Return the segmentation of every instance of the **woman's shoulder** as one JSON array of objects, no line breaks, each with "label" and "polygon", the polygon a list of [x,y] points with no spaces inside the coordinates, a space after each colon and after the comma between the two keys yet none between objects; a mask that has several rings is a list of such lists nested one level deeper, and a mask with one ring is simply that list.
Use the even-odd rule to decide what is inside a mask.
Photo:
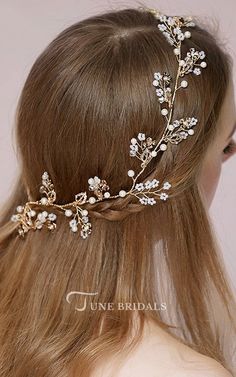
[{"label": "woman's shoulder", "polygon": [[165,376],[172,377],[232,377],[232,374],[227,371],[220,363],[213,359],[197,352],[192,349],[165,332],[164,330],[160,329],[156,325],[148,328],[146,326],[145,334],[143,338],[134,350],[129,355],[122,364],[117,364],[116,358],[106,360],[96,371],[93,377],[161,377]]}]

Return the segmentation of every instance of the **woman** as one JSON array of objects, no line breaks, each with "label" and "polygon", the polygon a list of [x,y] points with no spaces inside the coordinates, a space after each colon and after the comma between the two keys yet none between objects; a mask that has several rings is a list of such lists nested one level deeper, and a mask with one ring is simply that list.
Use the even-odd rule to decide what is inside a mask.
[{"label": "woman", "polygon": [[[0,356],[1,375],[18,377],[85,376],[207,376],[230,377],[234,372],[235,302],[208,212],[218,181],[222,164],[236,152],[232,137],[235,120],[231,59],[212,34],[188,19],[189,27],[183,26],[184,38],[180,37],[182,58],[189,50],[194,54],[199,50],[206,61],[201,67],[182,78],[185,82],[176,93],[173,108],[165,109],[171,103],[161,97],[160,78],[167,77],[165,96],[173,94],[177,69],[181,67],[180,45],[174,46],[163,25],[173,26],[177,37],[182,31],[178,27],[180,19],[164,16],[154,11],[141,8],[114,11],[88,18],[71,26],[59,34],[40,55],[33,66],[25,83],[18,106],[16,128],[17,152],[20,162],[20,173],[18,181],[2,213],[0,236],[0,270],[1,282],[0,337],[1,341]],[[135,156],[136,134],[141,141],[147,135],[157,141],[166,140],[166,147],[158,154],[154,153],[142,174],[142,183],[153,178],[165,182],[169,191],[152,205],[146,205],[132,196],[127,196],[131,179],[141,166]],[[71,232],[65,219],[72,215],[68,207],[64,217],[60,212],[66,204],[74,201],[75,194],[87,192],[88,181],[92,184],[100,176],[117,198],[81,206],[92,223],[92,231],[83,238],[78,233],[78,224],[70,222]],[[51,202],[58,205],[53,211],[57,221],[51,232],[42,225],[47,223],[41,212],[37,230],[21,231],[22,238],[16,232],[20,216],[11,218],[17,206],[21,214],[26,202],[42,200],[39,188],[41,177]],[[178,123],[168,124],[169,140],[161,139],[171,110],[174,120],[189,117],[193,121],[174,141],[173,124],[180,130]],[[150,156],[145,148],[142,161]]]}]

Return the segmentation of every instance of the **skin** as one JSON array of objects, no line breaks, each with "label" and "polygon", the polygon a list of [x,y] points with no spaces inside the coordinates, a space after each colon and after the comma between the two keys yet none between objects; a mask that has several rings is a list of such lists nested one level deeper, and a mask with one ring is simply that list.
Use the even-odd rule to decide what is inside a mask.
[{"label": "skin", "polygon": [[235,129],[236,119],[236,112],[234,92],[234,85],[232,79],[227,91],[225,99],[223,104],[218,122],[217,134],[207,152],[199,179],[199,185],[200,191],[203,197],[207,207],[209,208],[213,200],[219,181],[222,169],[223,164],[235,155],[236,151],[236,147],[235,146],[230,154],[224,153],[225,149],[228,145],[231,140],[235,143],[233,138],[233,134],[228,138],[229,134],[233,133]]},{"label": "skin", "polygon": [[[177,340],[163,330],[151,321],[146,321],[144,329],[143,337],[137,348],[134,350],[121,367],[116,367],[116,354],[113,358],[105,360],[105,365],[101,359],[101,363],[94,372],[93,377],[141,377],[145,376],[150,377],[161,377],[165,376],[172,377],[234,377],[222,365],[213,359],[197,352]],[[236,116],[236,112],[233,81],[231,81],[227,91],[218,122],[217,133],[206,154],[198,181],[200,192],[203,197],[205,204],[209,208],[214,197],[219,181],[223,164],[236,154],[236,147],[232,150],[230,154],[226,154],[226,148],[233,139],[233,135],[235,128]]]}]

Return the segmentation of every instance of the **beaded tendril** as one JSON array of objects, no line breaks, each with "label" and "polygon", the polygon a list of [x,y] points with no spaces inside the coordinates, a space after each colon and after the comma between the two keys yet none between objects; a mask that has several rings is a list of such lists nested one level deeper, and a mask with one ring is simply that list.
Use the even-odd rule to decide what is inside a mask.
[{"label": "beaded tendril", "polygon": [[[175,98],[177,90],[187,88],[188,84],[188,80],[182,80],[182,77],[191,73],[195,74],[196,76],[201,74],[201,68],[206,68],[207,64],[203,59],[206,57],[204,51],[197,51],[193,48],[190,48],[185,57],[181,57],[181,46],[184,39],[191,37],[191,32],[187,30],[183,32],[182,27],[194,27],[195,23],[192,21],[192,17],[181,17],[177,16],[169,17],[154,9],[138,7],[142,11],[151,12],[158,21],[157,26],[173,49],[174,54],[177,60],[178,68],[174,85],[172,86],[172,77],[166,72],[155,72],[153,84],[160,104],[162,116],[166,119],[166,125],[160,141],[154,140],[141,132],[135,137],[131,139],[130,146],[130,156],[138,158],[141,162],[141,169],[136,176],[134,170],[128,170],[128,176],[132,178],[132,185],[129,191],[121,189],[117,195],[110,196],[110,189],[106,181],[96,176],[88,179],[89,187],[89,191],[93,191],[94,196],[88,197],[87,192],[81,192],[75,195],[75,201],[62,205],[56,204],[56,191],[47,171],[42,174],[42,185],[39,190],[43,195],[39,201],[29,201],[24,206],[20,205],[16,208],[17,214],[12,215],[11,220],[14,222],[19,222],[18,233],[22,238],[31,229],[36,230],[46,226],[50,230],[56,229],[56,214],[49,212],[49,208],[56,208],[64,213],[66,217],[70,218],[69,225],[72,232],[77,232],[80,226],[80,236],[85,239],[91,234],[92,226],[88,216],[88,211],[80,206],[88,203],[93,204],[105,200],[125,197],[129,195],[135,196],[142,205],[154,205],[156,202],[155,197],[166,202],[168,195],[165,191],[170,189],[172,185],[168,182],[164,182],[159,188],[159,180],[155,179],[137,183],[137,179],[143,172],[152,159],[156,157],[159,151],[165,152],[169,143],[174,144],[178,144],[189,136],[194,134],[193,127],[197,124],[198,120],[194,117],[187,117],[177,120],[172,120],[172,116]],[[37,214],[33,208],[34,204],[45,209]]]}]

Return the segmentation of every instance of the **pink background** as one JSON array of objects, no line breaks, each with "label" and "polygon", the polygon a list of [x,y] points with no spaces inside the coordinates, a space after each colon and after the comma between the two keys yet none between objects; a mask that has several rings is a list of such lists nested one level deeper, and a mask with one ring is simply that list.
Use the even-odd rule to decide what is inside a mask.
[{"label": "pink background", "polygon": [[[0,84],[0,171],[1,177],[0,182],[0,204],[6,200],[17,173],[17,163],[14,152],[14,145],[12,134],[16,104],[25,79],[34,61],[39,54],[56,35],[60,31],[79,20],[102,11],[132,6],[136,7],[140,5],[134,1],[82,0],[77,1],[73,0],[11,0],[5,1],[1,0],[0,5]],[[213,219],[223,252],[227,268],[236,287],[236,260],[235,256],[236,232],[235,226],[236,208],[236,177],[235,173],[236,165],[235,157],[224,163],[221,179],[210,211]],[[236,25],[235,21],[236,7],[235,0],[197,0],[193,1],[187,0],[170,0],[150,1],[146,0],[146,5],[153,8],[158,8],[164,13],[180,15],[198,15],[211,22],[209,18],[219,21],[219,36],[235,59],[236,43]]]}]

